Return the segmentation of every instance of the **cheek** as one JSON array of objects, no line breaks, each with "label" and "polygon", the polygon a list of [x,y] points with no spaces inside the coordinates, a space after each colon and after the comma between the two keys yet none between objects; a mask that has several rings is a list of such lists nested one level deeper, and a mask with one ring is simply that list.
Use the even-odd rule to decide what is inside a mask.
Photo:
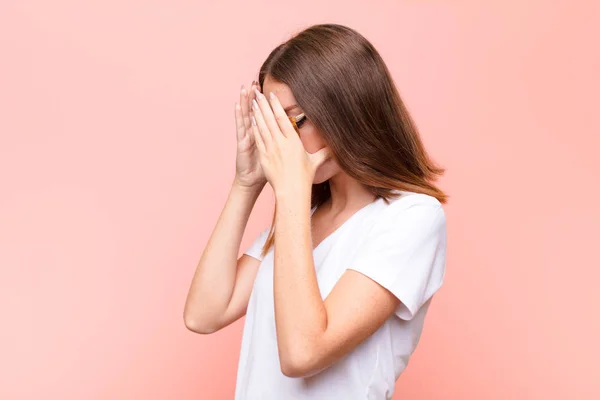
[{"label": "cheek", "polygon": [[315,129],[305,129],[300,131],[302,132],[300,138],[303,145],[306,151],[311,154],[321,149],[326,146],[325,142],[320,136]]}]

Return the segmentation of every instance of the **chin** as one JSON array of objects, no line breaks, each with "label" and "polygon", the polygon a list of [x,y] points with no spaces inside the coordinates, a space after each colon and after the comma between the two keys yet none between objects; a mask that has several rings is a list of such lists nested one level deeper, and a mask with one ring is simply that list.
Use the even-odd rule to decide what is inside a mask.
[{"label": "chin", "polygon": [[325,163],[316,171],[315,176],[313,180],[313,184],[319,184],[324,182],[328,180],[334,176],[338,171],[337,165],[329,163]]},{"label": "chin", "polygon": [[319,184],[324,182],[328,180],[330,178],[325,177],[321,177],[316,175],[314,179],[313,180],[313,184]]}]

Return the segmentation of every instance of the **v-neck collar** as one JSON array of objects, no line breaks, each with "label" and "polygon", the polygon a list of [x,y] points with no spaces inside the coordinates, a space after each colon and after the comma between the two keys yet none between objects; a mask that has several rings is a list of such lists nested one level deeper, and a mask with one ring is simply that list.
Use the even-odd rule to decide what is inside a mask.
[{"label": "v-neck collar", "polygon": [[[312,251],[315,252],[322,247],[322,245],[335,235],[342,230],[342,228],[350,222],[355,216],[359,214],[373,204],[378,202],[379,198],[378,198],[362,207],[356,211],[349,217],[336,229],[323,239],[321,241]],[[310,213],[311,219],[317,207],[313,207]]]}]

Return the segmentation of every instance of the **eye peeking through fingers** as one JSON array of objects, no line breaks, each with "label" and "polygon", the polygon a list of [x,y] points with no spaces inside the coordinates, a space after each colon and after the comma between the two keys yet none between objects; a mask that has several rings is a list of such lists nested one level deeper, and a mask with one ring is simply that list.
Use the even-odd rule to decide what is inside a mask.
[{"label": "eye peeking through fingers", "polygon": [[304,113],[302,113],[294,117],[289,117],[290,120],[295,129],[298,134],[300,133],[299,130],[306,121],[306,117]]},{"label": "eye peeking through fingers", "polygon": [[302,126],[306,121],[307,120],[305,115],[303,114],[302,113],[300,118],[296,120],[296,124],[298,127],[298,128],[302,127]]}]

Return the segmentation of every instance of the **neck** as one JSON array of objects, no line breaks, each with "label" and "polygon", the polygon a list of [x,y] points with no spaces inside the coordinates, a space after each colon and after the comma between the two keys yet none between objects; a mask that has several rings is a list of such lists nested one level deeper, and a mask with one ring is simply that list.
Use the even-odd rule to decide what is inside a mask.
[{"label": "neck", "polygon": [[329,184],[331,193],[331,197],[325,204],[328,211],[335,215],[345,212],[351,212],[359,209],[372,202],[376,199],[375,195],[368,191],[366,187],[342,171],[329,179]]}]

